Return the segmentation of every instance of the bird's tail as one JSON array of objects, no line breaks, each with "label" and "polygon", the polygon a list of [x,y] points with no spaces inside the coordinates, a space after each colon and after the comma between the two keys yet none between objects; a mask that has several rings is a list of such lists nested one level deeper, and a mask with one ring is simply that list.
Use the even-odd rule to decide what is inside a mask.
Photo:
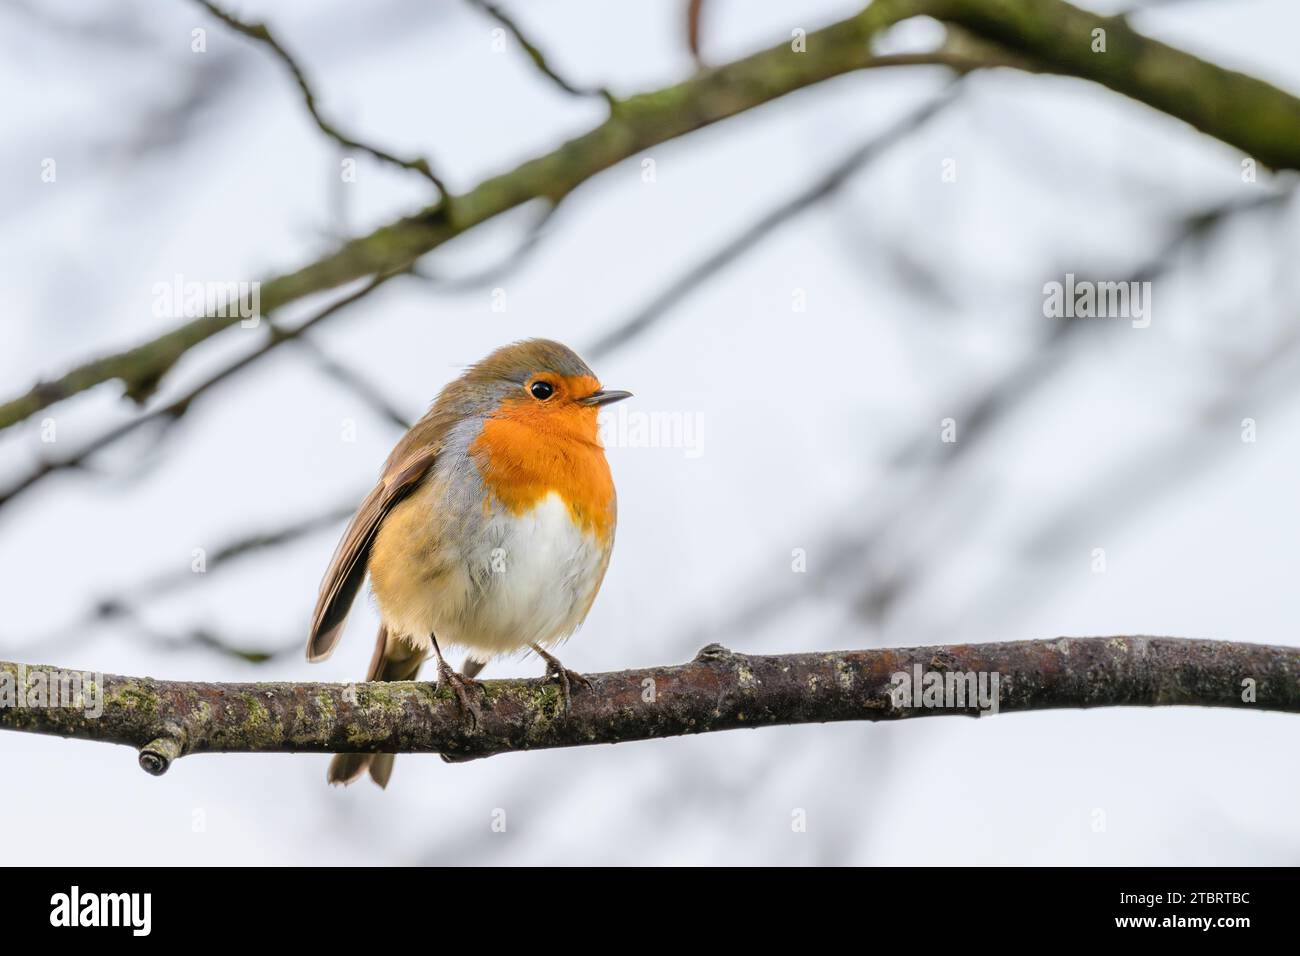
[{"label": "bird's tail", "polygon": [[[425,652],[413,648],[407,642],[390,637],[385,626],[381,625],[377,636],[376,647],[367,675],[367,681],[399,681],[414,680],[426,656]],[[346,753],[335,755],[328,768],[327,779],[330,784],[350,784],[368,770],[372,780],[383,789],[392,774],[394,754]]]}]

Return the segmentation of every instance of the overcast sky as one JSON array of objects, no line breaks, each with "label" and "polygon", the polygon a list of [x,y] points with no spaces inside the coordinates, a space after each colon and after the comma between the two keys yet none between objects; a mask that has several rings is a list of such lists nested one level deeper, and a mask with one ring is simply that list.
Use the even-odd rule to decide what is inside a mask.
[{"label": "overcast sky", "polygon": [[[955,416],[961,443],[969,399],[1032,359],[1049,330],[1041,289],[1069,273],[1121,281],[1155,258],[1184,215],[1286,187],[1266,174],[1243,184],[1238,152],[1148,108],[1078,80],[1000,73],[970,77],[958,102],[672,308],[648,333],[595,363],[605,386],[636,392],[620,412],[678,414],[698,428],[691,447],[609,449],[621,506],[617,546],[600,598],[561,658],[583,672],[682,662],[711,639],[752,653],[1140,633],[1296,644],[1300,453],[1295,356],[1281,346],[1296,320],[1300,210],[1241,215],[1153,281],[1150,327],[1097,319],[958,461],[936,470],[942,419]],[[28,863],[1290,863],[1300,862],[1292,716],[1208,709],[1106,710],[872,724],[815,725],[499,757],[453,767],[421,754],[399,757],[390,787],[327,788],[323,755],[201,755],[152,779],[124,747],[0,733],[6,820],[6,859]],[[357,183],[339,184],[340,152],[311,125],[281,65],[189,4],[0,2],[0,88],[8,130],[0,149],[1,380],[7,397],[83,358],[144,340],[175,323],[151,309],[157,282],[250,280],[292,268],[431,199],[421,178],[361,161]],[[0,513],[0,657],[180,680],[357,680],[365,671],[377,617],[359,600],[340,649],[326,664],[308,666],[298,648],[261,666],[156,637],[206,629],[251,648],[298,644],[341,524],[260,556],[190,574],[193,552],[361,498],[400,432],[289,346],[197,404],[159,449],[144,434],[96,460],[96,473],[58,475]],[[313,339],[413,419],[459,370],[504,342],[540,334],[583,348],[860,143],[938,93],[947,77],[928,69],[847,76],[653,150],[655,182],[632,160],[587,183],[562,206],[533,255],[491,286],[456,292],[401,278],[326,324]],[[517,48],[492,51],[492,23],[464,3],[246,3],[308,67],[331,114],[395,152],[429,154],[459,191],[601,121],[602,102],[568,98],[543,82]],[[511,6],[566,76],[628,95],[689,76],[680,2],[565,2]],[[1171,3],[1134,21],[1164,41],[1300,92],[1300,7],[1286,1],[1223,3]],[[717,2],[707,5],[705,55],[721,62],[852,13],[855,3]],[[0,473],[6,483],[38,459],[45,417],[67,449],[132,413],[108,385],[0,434]],[[469,275],[509,254],[537,211],[524,208],[425,260],[439,275]],[[72,627],[94,602],[159,576],[191,577],[142,608],[142,622]],[[160,397],[177,394],[253,342],[256,331],[230,330],[184,360]],[[540,675],[535,658],[495,662],[485,676]],[[870,609],[893,576],[903,583],[882,614]],[[925,25],[912,25],[895,43],[925,42]],[[190,50],[195,27],[207,29],[207,52]],[[1257,421],[1257,441],[1242,442],[1241,419]]]}]

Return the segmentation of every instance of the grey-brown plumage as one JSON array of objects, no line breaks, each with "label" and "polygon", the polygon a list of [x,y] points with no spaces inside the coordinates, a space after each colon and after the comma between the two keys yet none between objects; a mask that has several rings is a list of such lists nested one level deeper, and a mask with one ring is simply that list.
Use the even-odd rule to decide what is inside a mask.
[{"label": "grey-brown plumage", "polygon": [[370,550],[379,527],[391,509],[413,491],[431,470],[452,429],[460,422],[483,415],[485,405],[494,405],[514,386],[521,385],[536,368],[548,368],[567,375],[592,375],[590,369],[567,346],[541,339],[515,343],[496,350],[445,387],[426,414],[401,438],[385,463],[380,480],[363,501],[337,547],[322,582],[308,643],[308,661],[326,660],[336,646],[348,614],[365,577]]},{"label": "grey-brown plumage", "polygon": [[[596,407],[628,394],[603,392],[587,365],[563,344],[533,339],[498,349],[444,388],[426,414],[401,439],[386,461],[380,477],[347,527],[324,575],[312,621],[306,656],[314,662],[328,658],[338,643],[355,598],[369,573],[384,622],[378,633],[366,680],[413,681],[427,657],[436,656],[440,681],[450,684],[467,716],[477,718],[469,686],[489,655],[531,646],[559,676],[567,703],[570,675],[538,643],[566,637],[586,614],[607,564],[612,533],[598,546],[566,519],[536,544],[525,537],[511,558],[545,555],[558,546],[565,557],[504,579],[488,566],[487,555],[513,539],[506,507],[485,489],[479,463],[469,452],[488,421],[509,410],[544,400],[533,393],[535,377],[544,373],[559,392],[552,409],[591,430],[560,454],[596,455],[608,482],[608,469],[596,438]],[[329,782],[347,784],[367,772],[381,788],[389,781],[394,759],[392,754],[339,754],[330,763]],[[438,636],[472,650],[460,675],[445,662],[439,646]],[[572,424],[564,439],[546,428],[537,431],[537,442],[575,441]],[[612,530],[612,482],[608,488]]]}]

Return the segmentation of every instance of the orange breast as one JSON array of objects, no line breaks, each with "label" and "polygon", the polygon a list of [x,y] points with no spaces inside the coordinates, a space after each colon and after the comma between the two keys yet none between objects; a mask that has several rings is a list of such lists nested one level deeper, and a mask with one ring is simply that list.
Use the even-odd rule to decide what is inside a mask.
[{"label": "orange breast", "polygon": [[525,514],[550,493],[556,492],[564,501],[574,522],[604,543],[612,536],[616,513],[614,486],[604,451],[598,439],[596,408],[576,406],[552,409],[536,403],[509,403],[485,422],[482,430],[469,449],[491,494],[484,502],[485,511],[490,506],[493,495],[513,514]]}]

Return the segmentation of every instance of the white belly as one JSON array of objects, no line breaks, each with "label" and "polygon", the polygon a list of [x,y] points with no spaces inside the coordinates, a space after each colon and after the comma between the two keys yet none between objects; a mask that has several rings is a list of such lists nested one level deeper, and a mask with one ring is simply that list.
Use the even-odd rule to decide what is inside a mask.
[{"label": "white belly", "polygon": [[432,582],[427,592],[395,620],[385,615],[387,625],[417,647],[429,647],[428,634],[434,633],[445,653],[450,644],[466,648],[474,658],[484,661],[496,655],[521,650],[531,643],[552,646],[570,636],[580,625],[603,574],[607,554],[597,539],[574,524],[563,500],[553,491],[529,512],[518,516],[502,511],[483,518],[481,527],[471,536],[477,541],[470,551],[461,553],[450,571]]}]

